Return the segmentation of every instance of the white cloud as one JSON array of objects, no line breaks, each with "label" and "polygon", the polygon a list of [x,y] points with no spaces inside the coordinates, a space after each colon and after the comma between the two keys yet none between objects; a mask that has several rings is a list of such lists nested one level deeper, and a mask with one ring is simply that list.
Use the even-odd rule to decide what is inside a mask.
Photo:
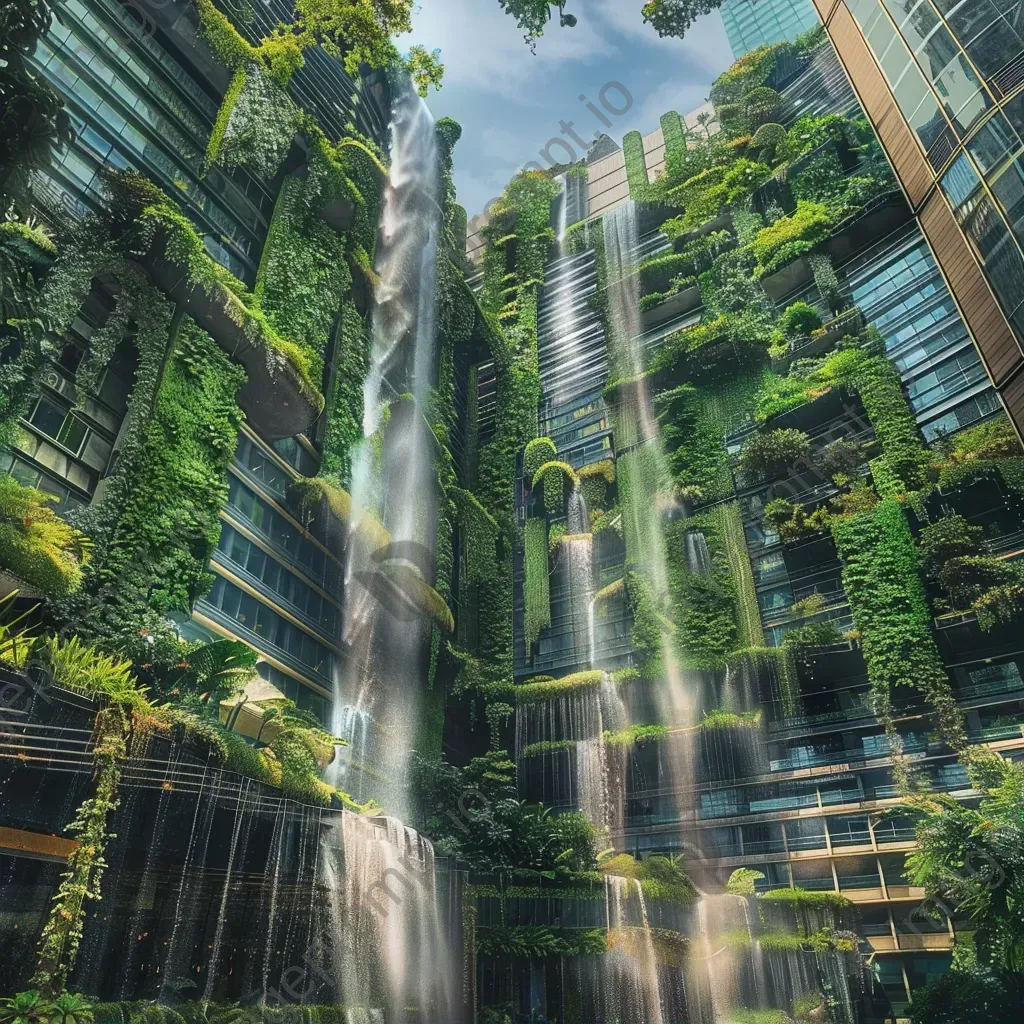
[{"label": "white cloud", "polygon": [[441,50],[446,69],[445,86],[468,86],[506,95],[509,90],[536,84],[539,80],[565,72],[567,64],[590,60],[610,52],[610,46],[601,36],[593,19],[581,18],[576,28],[560,28],[556,22],[537,42],[536,55],[531,52],[513,18],[505,13],[496,0],[424,0],[424,4],[414,16],[412,36],[398,39],[399,46],[416,43]]}]

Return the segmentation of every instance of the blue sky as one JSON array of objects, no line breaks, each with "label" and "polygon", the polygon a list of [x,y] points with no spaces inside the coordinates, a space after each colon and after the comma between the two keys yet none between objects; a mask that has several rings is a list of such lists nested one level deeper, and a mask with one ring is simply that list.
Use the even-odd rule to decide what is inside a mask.
[{"label": "blue sky", "polygon": [[[573,121],[580,137],[588,141],[598,129],[607,131],[618,143],[628,130],[654,131],[660,115],[671,108],[686,114],[706,99],[712,80],[733,62],[719,14],[715,12],[697,21],[684,40],[662,40],[641,18],[642,0],[570,0],[566,10],[579,16],[575,29],[550,25],[532,55],[513,19],[504,13],[496,0],[423,0],[413,19],[414,33],[397,41],[401,47],[417,43],[441,50],[446,69],[444,88],[427,100],[436,117],[449,116],[460,122],[465,132],[454,154],[459,201],[472,217],[501,192],[519,167],[538,156],[550,138],[560,135],[559,121]],[[579,99],[581,93],[596,103],[603,86],[612,81],[622,84],[632,96],[632,108],[606,129]],[[619,109],[626,103],[613,88],[606,96]],[[562,150],[551,149],[556,161],[566,158]]]}]

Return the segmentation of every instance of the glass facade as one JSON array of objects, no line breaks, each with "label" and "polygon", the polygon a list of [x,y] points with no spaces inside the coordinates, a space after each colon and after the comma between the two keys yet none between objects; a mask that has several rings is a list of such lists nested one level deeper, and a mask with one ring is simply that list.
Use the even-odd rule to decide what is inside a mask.
[{"label": "glass facade", "polygon": [[315,460],[297,439],[271,447],[243,428],[229,474],[229,499],[222,513],[221,536],[210,566],[217,578],[211,593],[196,605],[197,614],[252,645],[270,660],[260,666],[262,675],[302,706],[326,716],[329,704],[315,689],[303,688],[301,702],[292,691],[303,681],[329,691],[336,654],[334,647],[340,631],[342,572],[340,562],[290,515],[285,504],[286,489],[299,473],[290,463],[300,462],[304,470],[315,472]]},{"label": "glass facade", "polygon": [[[63,98],[76,135],[74,143],[33,176],[33,193],[44,220],[52,224],[73,223],[101,206],[105,171],[135,169],[160,186],[193,222],[211,256],[247,284],[253,285],[276,199],[276,184],[240,167],[229,172],[204,166],[207,145],[230,72],[221,68],[221,80],[193,49],[190,11],[143,10],[116,0],[68,0],[33,54],[37,69]],[[251,644],[266,656],[260,672],[300,705],[326,717],[340,617],[341,569],[336,559],[287,512],[286,490],[297,475],[315,476],[319,461],[315,448],[301,436],[267,444],[244,427],[228,477],[229,498],[222,515],[223,530],[211,567],[218,580],[209,597],[196,605],[195,635],[230,634]],[[0,457],[0,470],[56,496],[60,512],[88,503],[111,466],[135,368],[135,346],[126,338],[90,396],[76,394],[74,374],[92,333],[105,324],[113,302],[97,285],[64,341],[64,353],[50,365],[24,418],[17,449]],[[288,86],[295,101],[313,115],[329,137],[338,139],[350,124],[378,142],[387,141],[387,118],[376,101],[372,78],[363,85],[349,77],[339,60],[312,49]],[[267,0],[252,7],[240,31],[255,43],[292,17],[292,0]]]},{"label": "glass facade", "polygon": [[127,8],[113,0],[71,0],[62,7],[62,23],[55,20],[49,34],[40,42],[34,59],[50,83],[64,96],[77,136],[74,145],[56,157],[49,170],[37,174],[36,193],[43,204],[75,219],[98,206],[102,193],[102,171],[111,168],[140,170],[179,200],[185,213],[192,219],[213,256],[235,275],[252,284],[274,197],[255,179],[241,170],[229,176],[215,168],[204,174],[205,147],[219,106],[193,72],[132,18]]},{"label": "glass facade", "polygon": [[761,46],[792,40],[797,36],[819,25],[820,21],[810,0],[729,0],[720,8],[730,46],[736,59]]},{"label": "glass facade", "polygon": [[897,104],[925,152],[941,188],[1019,340],[1024,341],[1024,99],[1018,90],[1024,81],[1024,29],[1015,13],[1019,5],[999,0],[844,0],[887,80]]},{"label": "glass facade", "polygon": [[954,432],[998,411],[1000,405],[964,323],[921,232],[915,225],[854,259],[843,271],[854,302],[862,311],[866,320],[876,326],[885,340],[887,355],[899,369],[913,410],[927,440],[933,440],[941,434]]}]

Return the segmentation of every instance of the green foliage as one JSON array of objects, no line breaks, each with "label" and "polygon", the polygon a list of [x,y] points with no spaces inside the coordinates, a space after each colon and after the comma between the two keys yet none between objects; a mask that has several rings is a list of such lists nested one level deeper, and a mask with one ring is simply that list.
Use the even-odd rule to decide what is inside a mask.
[{"label": "green foliage", "polygon": [[768,165],[741,158],[729,165],[716,165],[702,171],[673,190],[670,197],[674,203],[685,208],[685,213],[664,223],[661,230],[672,240],[716,218],[724,209],[741,204],[745,200],[771,176],[771,169]]},{"label": "green foliage", "polygon": [[524,40],[531,45],[531,49],[535,49],[536,41],[542,34],[551,16],[551,7],[558,7],[559,22],[562,27],[574,27],[577,21],[575,16],[564,13],[565,0],[498,0],[500,6],[510,15],[515,18],[517,26],[524,31]]},{"label": "green foliage", "polygon": [[625,163],[630,199],[637,203],[648,203],[656,201],[658,194],[657,186],[650,184],[645,158],[643,138],[639,131],[630,131],[623,137],[622,148]]},{"label": "green foliage", "polygon": [[603,738],[608,745],[627,748],[665,739],[669,734],[668,728],[662,725],[640,724],[635,724],[615,732],[606,731]]},{"label": "green foliage", "polygon": [[653,534],[658,528],[658,516],[657,497],[662,487],[661,470],[657,441],[650,441],[620,454],[617,461],[618,484],[627,557],[629,563],[641,565]]},{"label": "green foliage", "polygon": [[815,330],[822,326],[822,318],[816,309],[805,302],[799,301],[788,306],[780,318],[779,326],[788,337],[801,336],[809,336]]},{"label": "green foliage", "polygon": [[137,343],[153,347],[136,376],[136,395],[150,372],[155,395],[149,416],[142,420],[146,404],[141,397],[133,398],[131,427],[122,434],[120,459],[100,502],[93,504],[82,518],[83,527],[96,546],[81,589],[61,602],[58,613],[86,636],[142,662],[155,660],[149,637],[172,635],[169,657],[173,659],[177,640],[164,617],[173,612],[190,612],[194,601],[214,583],[208,564],[220,534],[220,511],[227,498],[226,470],[236,447],[241,416],[235,397],[246,376],[203,331],[186,319],[181,325],[156,390],[156,376],[169,342],[166,319],[155,317],[152,326],[141,321]]},{"label": "green foliage", "polygon": [[3,126],[4,145],[0,157],[0,207],[6,210],[13,200],[27,200],[31,171],[51,165],[54,152],[71,143],[73,136],[70,120],[56,91],[48,85],[44,76],[34,70],[32,63],[38,43],[49,31],[57,4],[48,0],[17,0],[0,6],[0,122]]},{"label": "green foliage", "polygon": [[608,489],[616,482],[616,465],[613,459],[604,459],[577,470],[577,476],[584,500],[591,517],[605,508]]},{"label": "green foliage", "polygon": [[824,203],[805,200],[799,200],[795,212],[760,230],[752,242],[752,250],[757,262],[755,277],[763,277],[778,271],[828,237],[833,225],[833,219]]},{"label": "green foliage", "polygon": [[957,750],[965,741],[960,715],[930,627],[931,616],[922,581],[920,562],[901,503],[890,497],[868,511],[833,520],[831,530],[842,565],[842,581],[861,640],[875,712],[889,729],[891,686],[912,686],[927,699],[943,739]]},{"label": "green foliage", "polygon": [[138,241],[144,248],[152,245],[159,232],[166,237],[166,258],[184,271],[190,284],[200,289],[209,297],[223,303],[226,312],[251,342],[266,349],[269,359],[288,363],[295,372],[299,385],[313,403],[322,405],[323,400],[319,391],[322,363],[313,352],[277,334],[267,318],[255,303],[246,304],[247,292],[245,287],[210,257],[202,240],[189,220],[166,201],[143,209],[138,219]]},{"label": "green foliage", "polygon": [[662,901],[685,907],[692,906],[698,895],[692,883],[680,866],[680,862],[661,855],[651,856],[643,860],[638,860],[628,854],[620,854],[601,864],[601,871],[605,874],[638,881],[647,899]]},{"label": "green foliage", "polygon": [[315,192],[308,183],[291,175],[282,184],[263,251],[254,294],[255,302],[278,334],[287,336],[322,360],[343,294],[352,285],[351,275],[345,260],[345,242],[320,218]]},{"label": "green foliage", "polygon": [[94,791],[79,807],[74,818],[66,829],[79,843],[69,855],[67,869],[63,874],[39,940],[36,971],[29,983],[46,998],[52,999],[65,989],[68,977],[75,964],[83,932],[88,900],[99,900],[102,877],[107,866],[104,854],[109,837],[108,822],[118,803],[117,793],[123,760],[127,752],[126,741],[130,721],[121,706],[113,705],[97,713],[93,737]]},{"label": "green foliage", "polygon": [[810,438],[802,431],[790,427],[761,433],[754,433],[745,444],[740,454],[739,467],[750,479],[771,479],[784,475],[788,470],[807,458],[810,450]]},{"label": "green foliage", "polygon": [[272,74],[253,62],[236,69],[219,111],[208,143],[205,161],[205,169],[218,165],[228,169],[245,166],[266,180],[272,179],[287,154],[300,121],[300,110]]},{"label": "green foliage", "polygon": [[772,889],[758,897],[766,905],[805,909],[828,909],[836,911],[848,911],[853,909],[853,904],[848,897],[833,891],[807,890],[796,887]]},{"label": "green foliage", "polygon": [[659,36],[682,37],[697,18],[719,8],[724,0],[647,0],[642,9],[644,21],[649,24],[658,32]]},{"label": "green foliage", "polygon": [[551,624],[549,587],[549,557],[546,519],[529,519],[525,528],[525,556],[524,560],[525,576],[524,590],[525,608],[524,631],[528,660],[532,660],[532,648],[542,630]]},{"label": "green foliage", "polygon": [[410,76],[420,96],[425,98],[432,86],[436,91],[441,89],[446,65],[440,62],[441,50],[437,49],[429,51],[423,45],[414,45],[402,59],[402,67]]},{"label": "green foliage", "polygon": [[766,162],[773,160],[778,148],[784,143],[787,133],[783,125],[772,122],[761,124],[754,134],[751,141],[751,146],[759,150]]},{"label": "green foliage", "polygon": [[814,461],[821,472],[838,484],[846,484],[868,462],[864,446],[854,441],[840,439],[830,443],[815,453]]},{"label": "green foliage", "polygon": [[[718,508],[702,515],[676,521],[666,527],[665,536],[670,592],[673,604],[674,640],[680,664],[692,668],[708,669],[724,666],[726,655],[738,646],[738,631],[736,621],[736,586],[724,548],[720,516]],[[709,553],[709,564],[706,572],[689,565],[689,535],[704,539]]]},{"label": "green foliage", "polygon": [[57,498],[43,492],[22,486],[11,477],[0,477],[0,568],[49,597],[58,598],[74,592],[82,584],[82,569],[90,557],[90,545],[86,536],[63,521],[49,506]]},{"label": "green foliage", "polygon": [[919,549],[923,568],[928,577],[937,579],[945,565],[952,559],[979,555],[982,549],[983,528],[973,526],[962,516],[956,513],[950,513],[922,527],[919,538]]},{"label": "green foliage", "polygon": [[574,693],[582,689],[595,688],[600,686],[603,680],[603,672],[596,670],[586,670],[557,679],[532,682],[517,685],[514,689],[516,703],[520,705],[551,700]]},{"label": "green foliage", "polygon": [[728,730],[737,728],[755,730],[761,729],[762,713],[761,709],[743,713],[736,713],[721,709],[714,709],[705,713],[700,725],[703,730],[708,731]]},{"label": "green foliage", "polygon": [[744,896],[752,896],[756,895],[755,883],[765,877],[762,872],[747,868],[740,868],[733,871],[726,885],[726,892],[733,895]]},{"label": "green foliage", "polygon": [[[967,758],[968,773],[983,797],[977,805],[966,805],[938,793],[912,798],[910,807],[921,816],[916,829],[917,848],[907,857],[906,867],[909,883],[923,887],[928,898],[924,907],[942,907],[966,921],[965,928],[973,932],[973,947],[956,951],[951,980],[915,998],[914,1022],[997,1020],[990,1008],[1004,1004],[1009,994],[1020,994],[1024,965],[1024,768],[993,753],[972,751]],[[964,992],[979,992],[978,1010],[991,1016],[965,1014]],[[953,1005],[945,1010],[935,997],[941,992],[952,998]]]},{"label": "green foliage", "polygon": [[666,623],[659,611],[654,588],[648,577],[639,572],[631,571],[626,574],[626,588],[633,621],[631,636],[631,644],[640,678],[647,680],[658,679],[663,673],[663,638],[666,631]]},{"label": "green foliage", "polygon": [[523,478],[532,482],[544,464],[556,461],[557,455],[557,449],[555,444],[549,437],[539,437],[533,439],[525,446],[523,460]]},{"label": "green foliage", "polygon": [[[489,751],[485,757],[475,759],[463,770],[437,760],[414,758],[413,780],[419,795],[418,805],[426,811],[424,824],[442,852],[457,856],[475,871],[505,871],[538,881],[544,878],[564,882],[594,868],[596,859],[594,826],[578,811],[556,815],[544,806],[515,799],[515,765],[504,751]],[[463,808],[463,815],[447,815],[448,809]]]},{"label": "green foliage", "polygon": [[500,928],[490,927],[477,929],[476,952],[478,957],[538,959],[559,956],[593,956],[606,954],[608,948],[606,930],[598,928],[582,929],[553,929],[543,926],[522,925],[513,927]]}]

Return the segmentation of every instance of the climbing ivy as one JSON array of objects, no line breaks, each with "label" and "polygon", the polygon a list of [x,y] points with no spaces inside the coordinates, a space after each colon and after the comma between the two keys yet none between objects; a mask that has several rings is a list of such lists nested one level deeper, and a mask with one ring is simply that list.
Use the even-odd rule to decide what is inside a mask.
[{"label": "climbing ivy", "polygon": [[68,858],[68,869],[63,875],[39,941],[37,967],[30,984],[50,999],[65,990],[68,977],[75,964],[83,933],[88,900],[99,900],[101,880],[107,866],[104,854],[109,837],[108,822],[118,803],[117,792],[121,774],[121,764],[127,752],[128,715],[121,706],[115,704],[98,712],[94,729],[92,754],[95,780],[94,795],[82,803],[67,830],[76,839],[77,845]]},{"label": "climbing ivy", "polygon": [[169,311],[162,299],[150,298],[148,323],[142,321],[137,339],[141,356],[128,427],[123,433],[118,463],[101,496],[81,517],[81,526],[94,541],[95,552],[81,589],[58,606],[61,619],[75,623],[77,631],[142,662],[152,660],[153,652],[146,637],[174,636],[166,616],[173,612],[189,613],[195,600],[207,592],[213,581],[208,564],[220,534],[219,513],[227,498],[226,471],[235,451],[242,416],[235,399],[246,373],[230,361],[212,339],[189,320],[183,321],[175,338],[169,334]]},{"label": "climbing ivy", "polygon": [[547,524],[545,519],[529,519],[525,528],[525,556],[524,560],[525,576],[524,592],[525,602],[524,635],[528,661],[532,659],[531,654],[533,646],[542,630],[551,624]]},{"label": "climbing ivy", "polygon": [[902,505],[892,498],[881,501],[873,509],[833,520],[831,530],[842,565],[842,581],[860,637],[876,713],[892,735],[891,688],[902,686],[915,688],[927,699],[943,739],[958,751],[965,745],[965,736],[955,700],[931,630],[931,616],[921,576],[920,563]]}]

